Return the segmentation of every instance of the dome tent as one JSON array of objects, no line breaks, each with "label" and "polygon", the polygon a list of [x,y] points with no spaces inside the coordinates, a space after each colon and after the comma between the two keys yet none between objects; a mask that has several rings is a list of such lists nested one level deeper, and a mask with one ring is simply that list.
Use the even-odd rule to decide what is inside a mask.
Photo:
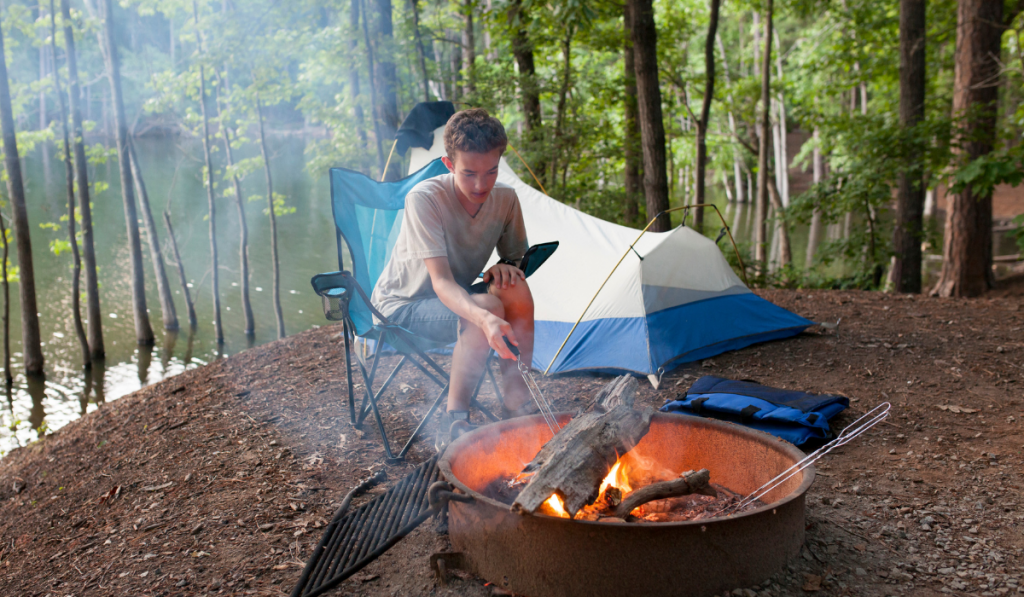
[{"label": "dome tent", "polygon": [[[662,374],[682,363],[696,361],[761,342],[794,336],[814,323],[753,294],[735,274],[714,241],[683,225],[664,233],[645,232],[609,279],[609,273],[637,237],[637,230],[598,219],[555,200],[524,183],[502,158],[497,182],[513,187],[519,196],[530,244],[559,240],[559,248],[547,262],[532,275],[529,282],[535,301],[536,330],[533,368],[552,373],[586,370],[615,370],[647,375],[656,386]],[[412,147],[409,172],[414,172],[444,155],[443,125],[435,128],[430,148]],[[582,322],[568,334],[583,313]]]}]

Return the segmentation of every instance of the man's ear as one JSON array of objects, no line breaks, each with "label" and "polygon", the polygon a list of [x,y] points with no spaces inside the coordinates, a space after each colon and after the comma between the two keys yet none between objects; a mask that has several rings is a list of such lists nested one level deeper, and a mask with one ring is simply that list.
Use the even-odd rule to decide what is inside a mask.
[{"label": "man's ear", "polygon": [[447,156],[442,156],[441,158],[443,163],[447,167],[450,172],[454,172],[455,167],[451,159]]}]

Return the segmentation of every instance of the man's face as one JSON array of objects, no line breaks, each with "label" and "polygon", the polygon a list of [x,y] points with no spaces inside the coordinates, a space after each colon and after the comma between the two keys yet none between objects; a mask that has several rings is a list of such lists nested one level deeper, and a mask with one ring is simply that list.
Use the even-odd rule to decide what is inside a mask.
[{"label": "man's face", "polygon": [[456,152],[454,161],[446,156],[442,157],[443,162],[454,175],[455,184],[463,199],[475,204],[483,204],[497,181],[499,163],[502,153],[501,148],[497,148],[487,153]]}]

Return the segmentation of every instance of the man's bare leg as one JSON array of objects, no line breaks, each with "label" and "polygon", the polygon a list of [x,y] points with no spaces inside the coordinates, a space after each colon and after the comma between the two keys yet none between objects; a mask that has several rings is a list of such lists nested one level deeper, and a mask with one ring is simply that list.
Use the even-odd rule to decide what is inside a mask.
[{"label": "man's bare leg", "polygon": [[[460,318],[458,339],[453,352],[449,392],[447,406],[447,411],[469,411],[470,399],[480,377],[484,371],[484,367],[490,348],[486,337],[480,328],[466,320]],[[479,306],[504,319],[505,313],[504,308],[500,299],[487,293],[469,296]]]},{"label": "man's bare leg", "polygon": [[[532,363],[534,344],[534,305],[532,294],[526,281],[521,279],[506,288],[500,288],[493,284],[488,287],[489,295],[498,298],[501,302],[504,313],[504,318],[512,327],[523,362],[528,368]],[[531,397],[515,361],[500,358],[499,362],[502,375],[502,391],[505,409],[509,411],[517,411],[530,402]]]}]

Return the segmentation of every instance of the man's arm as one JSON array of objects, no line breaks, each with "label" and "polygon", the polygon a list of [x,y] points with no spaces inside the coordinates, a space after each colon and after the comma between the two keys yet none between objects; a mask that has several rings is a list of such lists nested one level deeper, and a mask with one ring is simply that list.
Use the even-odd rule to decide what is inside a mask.
[{"label": "man's arm", "polygon": [[[513,345],[519,346],[510,324],[477,304],[470,296],[454,279],[447,256],[424,259],[432,284],[433,290],[444,305],[465,320],[478,327],[484,332],[489,344],[501,358],[515,359],[502,338],[506,337]],[[511,281],[515,276],[513,272],[504,272],[503,276],[492,276],[492,277]],[[512,266],[494,266],[516,270]]]}]

